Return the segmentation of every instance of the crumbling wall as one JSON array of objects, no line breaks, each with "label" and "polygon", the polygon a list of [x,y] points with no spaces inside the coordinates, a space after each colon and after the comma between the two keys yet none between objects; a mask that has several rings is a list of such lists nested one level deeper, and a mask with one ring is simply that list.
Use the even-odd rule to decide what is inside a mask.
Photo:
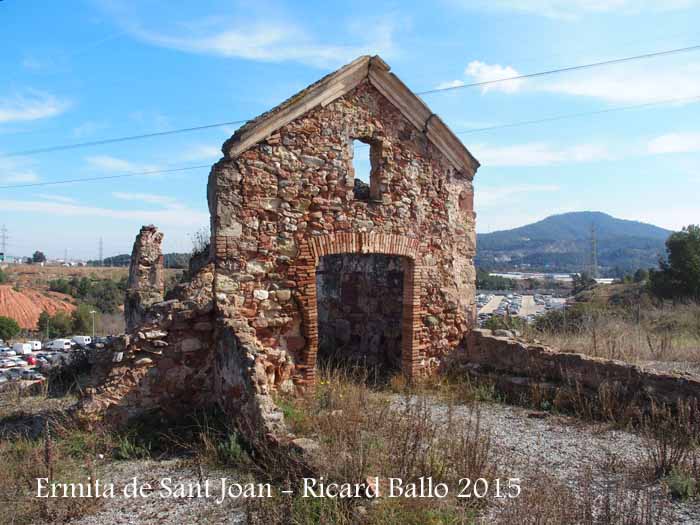
[{"label": "crumbling wall", "polygon": [[[167,301],[161,300],[146,307],[143,299],[156,300],[156,293],[141,295],[143,291],[158,288],[152,284],[162,282],[162,256],[159,249],[163,235],[153,226],[143,227],[136,241],[131,261],[128,297],[138,298],[138,312],[124,312],[136,325],[127,333],[113,341],[111,351],[101,353],[94,367],[91,384],[84,393],[80,413],[86,419],[103,418],[115,424],[121,424],[135,417],[153,413],[174,418],[186,417],[200,409],[206,409],[218,405],[253,439],[260,435],[284,433],[281,415],[271,398],[269,384],[282,391],[291,374],[283,353],[265,354],[256,342],[246,322],[217,317],[213,298],[214,266],[203,262],[191,267],[192,277],[190,281],[177,286]],[[263,364],[275,361],[280,366],[272,368]]]},{"label": "crumbling wall", "polygon": [[145,315],[149,307],[156,303],[163,301],[164,287],[163,256],[161,250],[163,235],[154,225],[142,226],[136,238],[132,251],[125,301],[126,332],[131,332],[143,323]]},{"label": "crumbling wall", "polygon": [[491,378],[507,393],[527,396],[534,388],[538,394],[561,394],[563,388],[578,396],[585,396],[594,404],[602,401],[601,396],[614,396],[628,409],[649,407],[652,402],[673,405],[680,401],[700,398],[700,381],[689,377],[643,369],[638,366],[620,361],[598,358],[576,353],[567,353],[539,344],[531,344],[517,338],[507,331],[492,331],[484,329],[475,329],[469,334],[460,362],[470,373]]},{"label": "crumbling wall", "polygon": [[[207,190],[211,219],[210,259],[194,264],[192,282],[181,286],[172,300],[163,301],[161,234],[153,227],[143,227],[134,246],[126,308],[128,334],[121,339],[103,378],[88,395],[93,407],[106,406],[109,413],[126,415],[156,409],[175,413],[215,403],[264,433],[277,428],[280,418],[271,397],[275,391],[300,392],[314,384],[319,343],[318,317],[343,306],[324,297],[327,275],[317,284],[316,272],[324,256],[385,256],[401,260],[401,276],[394,267],[356,266],[372,274],[365,284],[346,294],[355,294],[349,314],[362,314],[366,320],[373,310],[388,314],[383,324],[366,323],[370,338],[352,343],[349,350],[380,347],[372,339],[385,339],[393,363],[400,343],[400,367],[409,378],[434,371],[442,359],[456,349],[475,321],[475,272],[473,262],[476,244],[472,180],[478,164],[452,133],[399,80],[388,74],[388,67],[378,58],[363,57],[323,80],[238,130],[223,146],[224,158],[211,169]],[[367,154],[372,164],[369,192],[356,182],[352,157]],[[382,305],[378,297],[393,292],[394,301]],[[371,291],[369,282],[377,278],[387,279]],[[365,144],[367,149],[353,149],[355,139]],[[321,311],[318,302],[317,285],[321,290]]]},{"label": "crumbling wall", "polygon": [[[216,271],[215,294],[218,309],[224,317],[238,311],[255,331],[256,339],[267,349],[288,353],[294,365],[293,382],[300,387],[314,382],[318,341],[315,274],[319,254],[346,253],[380,253],[407,256],[413,264],[411,282],[404,289],[403,333],[411,335],[402,342],[403,370],[410,376],[434,369],[440,359],[454,350],[474,322],[475,270],[472,262],[475,249],[475,217],[472,206],[472,173],[459,172],[413,123],[367,81],[329,104],[316,107],[276,131],[270,137],[233,158],[226,153],[238,139],[238,132],[224,147],[225,158],[215,165],[210,175],[208,193]],[[352,142],[356,137],[371,145],[381,196],[367,200],[355,198],[352,156],[368,152],[352,151]]]}]

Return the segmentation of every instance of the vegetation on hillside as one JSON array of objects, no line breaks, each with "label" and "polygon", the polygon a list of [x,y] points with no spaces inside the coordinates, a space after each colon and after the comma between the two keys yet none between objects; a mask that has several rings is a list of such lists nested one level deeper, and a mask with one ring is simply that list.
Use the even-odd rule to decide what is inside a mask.
[{"label": "vegetation on hillside", "polygon": [[91,279],[87,277],[73,277],[70,279],[57,279],[49,282],[49,290],[62,293],[72,296],[82,302],[93,306],[100,312],[109,314],[118,312],[119,306],[123,304],[126,287],[126,278],[122,279],[118,282],[110,279]]},{"label": "vegetation on hillside", "polygon": [[[128,254],[121,254],[104,258],[102,262],[98,260],[90,260],[87,262],[88,266],[123,267],[129,267],[131,256]],[[191,255],[188,253],[166,253],[164,256],[164,267],[176,269],[187,269]]]},{"label": "vegetation on hillside", "polygon": [[671,235],[666,242],[667,260],[661,260],[659,270],[652,270],[649,276],[650,289],[656,296],[666,299],[700,301],[700,226],[690,225]]},{"label": "vegetation on hillside", "polygon": [[486,269],[506,269],[523,265],[533,270],[571,273],[580,271],[589,259],[592,226],[595,226],[598,249],[598,259],[604,274],[617,277],[620,272],[634,271],[637,267],[649,267],[654,265],[663,249],[663,242],[671,232],[655,226],[634,221],[621,220],[600,212],[575,212],[551,216],[541,221],[514,229],[477,235],[477,264]]},{"label": "vegetation on hillside", "polygon": [[101,331],[102,327],[102,315],[91,306],[86,304],[79,304],[75,310],[70,313],[63,311],[59,311],[52,315],[45,311],[40,314],[36,329],[41,336],[50,339],[78,334],[92,334],[93,322],[93,315],[96,330]]},{"label": "vegetation on hillside", "polygon": [[13,319],[5,316],[0,316],[0,338],[4,341],[8,341],[17,335],[20,331],[20,327],[18,323]]}]

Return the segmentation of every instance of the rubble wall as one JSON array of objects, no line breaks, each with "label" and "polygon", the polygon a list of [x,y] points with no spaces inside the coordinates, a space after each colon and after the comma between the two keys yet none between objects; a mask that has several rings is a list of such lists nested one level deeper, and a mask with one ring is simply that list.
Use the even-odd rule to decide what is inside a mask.
[{"label": "rubble wall", "polygon": [[163,301],[164,285],[163,257],[161,249],[163,234],[152,225],[142,227],[133,245],[125,301],[125,317],[127,333],[133,331],[144,322],[145,315],[149,307],[154,304]]},{"label": "rubble wall", "polygon": [[503,389],[523,392],[530,388],[555,391],[562,386],[570,388],[597,401],[602,392],[617,396],[627,405],[644,407],[653,402],[674,405],[679,401],[700,399],[700,381],[690,377],[648,370],[620,361],[598,358],[576,353],[567,353],[539,344],[531,344],[507,335],[493,335],[504,331],[493,332],[485,329],[474,329],[468,337],[464,353],[460,357],[467,369],[476,374],[487,375],[495,379]]},{"label": "rubble wall", "polygon": [[[430,141],[366,80],[328,105],[314,108],[234,158],[225,157],[212,169],[207,190],[211,215],[212,251],[216,268],[215,295],[217,310],[225,318],[238,311],[254,330],[257,341],[266,349],[285,352],[292,359],[294,384],[304,386],[314,382],[318,344],[316,270],[321,256],[336,253],[380,253],[410,258],[410,277],[403,287],[402,342],[402,368],[410,377],[433,370],[441,358],[456,348],[475,320],[475,273],[473,262],[475,243],[472,174],[459,172]],[[354,198],[353,155],[370,155],[374,162],[371,184],[373,195],[369,200]],[[369,144],[367,151],[351,147],[354,138]]]}]

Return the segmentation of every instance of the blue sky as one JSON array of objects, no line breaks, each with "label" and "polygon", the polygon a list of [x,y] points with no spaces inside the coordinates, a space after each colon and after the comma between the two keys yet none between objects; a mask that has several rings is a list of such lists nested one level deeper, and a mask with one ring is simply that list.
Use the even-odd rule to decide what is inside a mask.
[{"label": "blue sky", "polygon": [[[700,44],[700,0],[437,0],[433,2],[329,2],[109,0],[5,0],[0,2],[0,79],[0,186],[213,163],[220,155],[220,144],[234,131],[234,127],[38,155],[5,157],[1,154],[34,148],[249,118],[263,112],[325,74],[362,54],[380,54],[411,89],[418,91]],[[700,99],[460,136],[482,165],[475,180],[479,232],[510,228],[565,211],[598,210],[675,229],[700,221]],[[106,255],[128,252],[141,224],[153,222],[165,232],[165,251],[190,251],[192,234],[209,224],[206,203],[207,168],[188,171],[78,184],[0,190],[0,222],[9,229],[8,253],[22,256],[40,248],[50,256],[96,258],[101,235]],[[700,96],[700,51],[587,70],[429,95],[423,98],[455,131],[663,100]]]}]

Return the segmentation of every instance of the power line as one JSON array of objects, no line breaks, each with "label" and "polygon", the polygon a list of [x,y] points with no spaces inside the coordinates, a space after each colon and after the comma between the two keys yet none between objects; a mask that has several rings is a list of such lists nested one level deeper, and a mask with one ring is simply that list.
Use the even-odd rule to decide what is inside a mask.
[{"label": "power line", "polygon": [[12,152],[5,154],[0,154],[0,157],[7,157],[26,156],[57,151],[61,151],[93,146],[125,142],[157,137],[189,132],[197,131],[232,125],[244,124],[248,120],[239,120],[192,127],[134,135],[91,141],[38,148]]},{"label": "power line", "polygon": [[15,185],[0,186],[0,189],[12,189],[54,185],[74,183],[99,181],[104,180],[123,178],[144,175],[158,174],[178,172],[204,168],[212,168],[209,163],[204,165],[186,166],[185,167],[173,168],[135,172],[114,175],[95,177],[72,179],[23,184]]},{"label": "power line", "polygon": [[561,68],[497,79],[472,83],[433,89],[415,93],[418,95],[424,95],[461,89],[490,85],[503,82],[530,78],[592,68],[657,57],[700,50],[700,45],[696,45],[686,47],[650,53],[591,63]]},{"label": "power line", "polygon": [[[700,45],[686,47],[633,56],[550,70],[492,80],[422,91],[415,94],[420,95],[425,95],[493,84],[515,80],[536,77],[553,74],[616,64],[631,61],[651,58],[692,51],[700,50]],[[251,119],[239,120],[149,133],[84,142],[51,146],[0,154],[0,158],[5,157],[26,156],[58,151],[61,151],[93,146],[139,140],[202,130],[231,125],[239,125],[247,122]]]},{"label": "power line", "polygon": [[[456,136],[490,131],[495,130],[550,122],[629,110],[639,109],[661,105],[685,102],[695,100],[700,100],[700,95],[690,97],[666,99],[640,104],[615,107],[594,111],[574,113],[509,123],[486,127],[463,130],[455,132]],[[74,183],[99,181],[144,175],[159,174],[191,170],[212,167],[208,164],[136,172],[114,175],[33,183],[0,186],[0,189],[13,189]],[[366,144],[359,147],[368,147]]]},{"label": "power line", "polygon": [[474,128],[455,132],[456,135],[460,135],[483,132],[514,127],[537,124],[596,115],[643,108],[667,104],[686,102],[696,100],[700,100],[700,95],[695,95],[697,96],[659,100],[646,103],[608,108],[600,110],[595,110],[584,112],[566,114],[538,119],[528,120],[478,128]]}]

